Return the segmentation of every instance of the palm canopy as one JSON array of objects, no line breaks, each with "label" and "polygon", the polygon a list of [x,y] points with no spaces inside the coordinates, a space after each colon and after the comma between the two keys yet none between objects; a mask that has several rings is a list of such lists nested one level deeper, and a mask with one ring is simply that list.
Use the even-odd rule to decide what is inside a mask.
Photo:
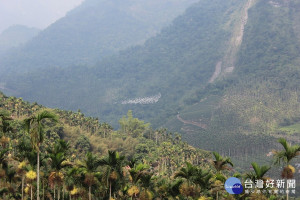
[{"label": "palm canopy", "polygon": [[208,171],[197,167],[188,162],[186,162],[186,167],[182,167],[179,172],[176,173],[174,177],[175,178],[180,177],[186,179],[189,186],[192,182],[193,183],[200,186],[201,187],[203,191],[208,190],[208,189],[210,186],[211,185],[210,180],[212,178],[212,174]]},{"label": "palm canopy", "polygon": [[72,165],[68,162],[66,162],[67,158],[62,152],[58,152],[60,153],[57,153],[53,154],[55,153],[50,154],[50,164],[52,169],[56,171],[62,170],[61,169]]},{"label": "palm canopy", "polygon": [[260,167],[257,163],[253,162],[251,164],[254,170],[254,173],[252,172],[246,174],[246,177],[252,180],[252,181],[259,180],[264,180],[265,178],[265,174],[269,171],[271,167],[266,165],[261,166]]},{"label": "palm canopy", "polygon": [[230,158],[229,157],[225,157],[223,158],[219,153],[215,152],[213,152],[213,156],[214,154],[215,159],[212,163],[214,167],[218,172],[224,170],[229,170],[231,169],[227,166],[230,165],[233,167],[233,164]]},{"label": "palm canopy", "polygon": [[169,188],[168,190],[170,191],[168,191],[171,196],[174,197],[178,196],[180,193],[180,186],[182,185],[183,181],[182,179],[179,179],[174,182],[172,183],[169,183]]},{"label": "palm canopy", "polygon": [[113,170],[119,172],[120,172],[120,171],[122,167],[123,161],[124,163],[125,156],[120,156],[118,152],[114,151],[108,151],[108,156],[106,158],[102,159],[99,161],[100,165],[104,166],[108,166],[109,167]]},{"label": "palm canopy", "polygon": [[85,157],[84,162],[80,162],[77,164],[80,172],[84,173],[84,174],[88,173],[92,173],[97,172],[97,170],[100,165],[100,161],[97,157],[97,156],[94,155],[90,152],[89,151],[86,155],[86,159]]},{"label": "palm canopy", "polygon": [[132,179],[133,183],[137,183],[146,173],[146,171],[149,167],[148,165],[141,163],[137,164],[135,164],[134,167],[129,170],[130,175]]},{"label": "palm canopy", "polygon": [[280,151],[273,150],[273,152],[275,159],[275,164],[280,164],[282,162],[286,163],[288,165],[292,159],[300,155],[300,145],[289,145],[286,140],[287,139],[281,138],[277,141],[283,146],[284,150]]},{"label": "palm canopy", "polygon": [[42,123],[44,119],[51,119],[56,122],[58,121],[58,117],[54,114],[46,110],[44,110],[39,113],[24,120],[24,125],[25,131],[31,135],[31,142],[35,149],[38,149],[40,144],[43,142],[44,136],[43,130],[44,128],[43,123]]},{"label": "palm canopy", "polygon": [[186,167],[183,167],[175,174],[174,178],[180,177],[185,179],[189,182],[191,182],[193,177],[196,173],[197,171],[196,167],[191,164],[192,163],[186,162]]},{"label": "palm canopy", "polygon": [[51,154],[56,154],[61,153],[65,155],[66,155],[68,151],[70,148],[70,144],[64,140],[60,139],[58,139],[52,148],[48,148],[47,152],[48,151]]},{"label": "palm canopy", "polygon": [[105,158],[100,160],[99,162],[101,166],[106,166],[107,168],[107,169],[104,175],[106,178],[107,182],[111,179],[116,180],[118,177],[121,178],[123,177],[122,169],[125,157],[126,156],[120,156],[118,152],[114,151],[108,151],[108,156]]},{"label": "palm canopy", "polygon": [[195,175],[193,179],[193,182],[196,184],[201,185],[199,186],[203,189],[201,190],[208,190],[210,188],[211,184],[210,180],[213,176],[208,170],[204,170],[200,168],[197,168]]}]

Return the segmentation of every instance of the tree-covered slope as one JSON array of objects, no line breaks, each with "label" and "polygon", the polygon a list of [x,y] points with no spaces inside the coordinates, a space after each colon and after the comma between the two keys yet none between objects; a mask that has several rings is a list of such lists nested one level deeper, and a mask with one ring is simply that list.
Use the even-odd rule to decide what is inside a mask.
[{"label": "tree-covered slope", "polygon": [[28,71],[31,69],[53,67],[55,66],[66,67],[72,64],[85,63],[92,63],[114,53],[119,50],[134,45],[143,43],[148,38],[154,35],[164,26],[168,24],[177,16],[183,12],[185,8],[192,4],[196,0],[188,0],[180,1],[176,0],[160,1],[156,0],[151,2],[145,1],[129,0],[123,1],[97,0],[86,0],[79,7],[70,12],[64,17],[54,23],[44,30],[35,38],[24,47],[1,59],[1,71],[14,73]]},{"label": "tree-covered slope", "polygon": [[[121,116],[131,108],[139,118],[149,120],[156,126],[162,125],[170,116],[175,116],[186,98],[199,88],[207,84],[214,72],[216,64],[225,54],[233,33],[231,29],[235,23],[234,16],[244,5],[248,1],[227,1],[215,0],[213,1],[201,1],[188,9],[185,14],[177,18],[172,25],[162,30],[160,34],[150,39],[143,45],[127,49],[114,56],[105,59],[92,67],[78,66],[63,69],[58,67],[28,73],[22,76],[17,76],[8,81],[6,87],[15,92],[9,94],[15,94],[31,101],[38,101],[48,106],[75,110],[79,108],[94,116],[102,115],[103,118],[116,124],[115,119]],[[143,104],[142,98],[150,101]]]},{"label": "tree-covered slope", "polygon": [[[0,170],[1,174],[0,194],[3,199],[27,199],[40,197],[44,199],[74,199],[78,198],[91,199],[133,199],[220,199],[238,198],[245,199],[268,199],[282,199],[283,193],[263,192],[267,188],[266,184],[259,192],[244,192],[240,194],[232,195],[225,190],[224,186],[226,179],[233,176],[239,178],[245,189],[246,179],[256,180],[267,179],[278,180],[281,173],[282,178],[293,178],[298,182],[300,174],[295,170],[300,167],[295,165],[300,148],[298,144],[292,145],[282,138],[278,140],[278,144],[274,145],[273,160],[279,162],[279,166],[271,164],[263,165],[254,162],[250,163],[254,169],[249,169],[249,160],[248,166],[242,169],[229,157],[217,152],[212,153],[195,148],[182,141],[179,133],[172,134],[165,129],[152,130],[150,124],[133,117],[131,111],[119,121],[121,128],[115,131],[108,123],[99,123],[98,119],[84,116],[80,111],[74,112],[47,108],[35,103],[31,104],[19,98],[5,96],[0,91]],[[291,186],[290,191],[290,197],[298,197],[300,192]],[[270,160],[265,154],[265,160]]]},{"label": "tree-covered slope", "polygon": [[[234,72],[224,78],[218,80],[195,93],[190,101],[193,105],[186,107],[179,115],[181,119],[191,122],[202,124],[204,128],[200,128],[194,125],[181,122],[175,117],[167,123],[166,127],[174,127],[174,130],[181,130],[186,133],[184,137],[195,145],[201,146],[205,145],[206,149],[222,151],[221,149],[231,154],[232,156],[251,152],[252,155],[258,155],[265,149],[270,149],[271,144],[274,139],[284,135],[291,141],[299,142],[299,114],[300,108],[299,91],[299,71],[300,67],[299,58],[300,52],[299,33],[299,1],[277,1],[258,1],[248,10],[248,20],[244,30],[243,41],[238,52]],[[211,141],[211,144],[207,144],[207,140]],[[236,152],[231,151],[233,146]]]},{"label": "tree-covered slope", "polygon": [[[150,124],[133,117],[133,113],[130,111],[119,120],[120,125],[120,129],[116,130],[108,123],[101,121],[97,118],[85,116],[80,110],[76,112],[57,109],[51,109],[36,103],[30,103],[25,101],[21,98],[9,97],[0,92],[0,98],[1,136],[8,136],[14,139],[19,139],[26,135],[26,128],[24,128],[24,119],[34,116],[44,111],[51,112],[57,116],[57,123],[49,121],[45,122],[47,127],[44,131],[45,137],[45,149],[54,144],[57,139],[63,139],[68,141],[75,157],[82,158],[88,152],[93,152],[104,156],[108,150],[117,151],[131,158],[146,159],[151,163],[157,162],[160,158],[162,153],[167,153],[166,148],[178,153],[178,157],[174,156],[171,159],[173,164],[177,163],[177,167],[181,165],[186,161],[193,162],[192,158],[199,156],[198,160],[204,156],[208,156],[208,152],[203,150],[197,149],[189,145],[185,142],[181,140],[180,134],[170,132],[166,129],[153,129]],[[3,134],[1,130],[7,130]],[[177,148],[175,144],[179,145]]]}]

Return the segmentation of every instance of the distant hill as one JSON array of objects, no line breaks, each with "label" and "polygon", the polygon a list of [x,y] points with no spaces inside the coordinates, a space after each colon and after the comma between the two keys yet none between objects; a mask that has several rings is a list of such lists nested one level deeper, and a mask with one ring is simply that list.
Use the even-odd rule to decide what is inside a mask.
[{"label": "distant hill", "polygon": [[101,0],[87,0],[78,7],[71,11],[63,18],[54,23],[44,30],[35,38],[25,46],[13,52],[8,56],[0,60],[1,66],[0,72],[11,73],[30,71],[30,69],[53,67],[54,66],[65,67],[74,64],[81,64],[92,63],[127,47],[138,44],[142,44],[145,40],[159,32],[163,26],[168,25],[174,18],[182,13],[190,5],[197,0],[168,0],[166,1],[154,0],[150,2],[146,0],[125,0],[121,1]]},{"label": "distant hill", "polygon": [[0,55],[1,55],[11,49],[14,48],[21,47],[19,46],[23,45],[39,33],[40,30],[35,28],[31,28],[21,25],[16,25],[12,26],[3,31],[0,35]]}]

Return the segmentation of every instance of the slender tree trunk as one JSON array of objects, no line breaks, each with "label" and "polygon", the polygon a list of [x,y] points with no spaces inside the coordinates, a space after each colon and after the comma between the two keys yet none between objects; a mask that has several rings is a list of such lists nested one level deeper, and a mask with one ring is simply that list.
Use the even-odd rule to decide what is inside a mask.
[{"label": "slender tree trunk", "polygon": [[40,152],[39,147],[38,145],[37,154],[37,200],[40,200],[39,192],[39,188],[40,174]]},{"label": "slender tree trunk", "polygon": [[110,191],[109,198],[110,196],[109,200],[111,200],[111,180],[109,184],[110,184]]},{"label": "slender tree trunk", "polygon": [[286,199],[289,200],[289,193],[287,192],[289,192],[287,187],[286,192]]},{"label": "slender tree trunk", "polygon": [[58,200],[60,200],[60,188],[58,186]]},{"label": "slender tree trunk", "polygon": [[[289,194],[288,191],[289,193],[288,188],[287,181],[287,177],[285,178],[286,188],[286,200],[289,200]],[[287,164],[287,166],[288,166],[288,165]]]},{"label": "slender tree trunk", "polygon": [[32,185],[31,186],[31,200],[33,200],[33,196]]},{"label": "slender tree trunk", "polygon": [[45,200],[45,184],[43,180],[43,200]]},{"label": "slender tree trunk", "polygon": [[89,200],[91,200],[91,186],[89,186]]},{"label": "slender tree trunk", "polygon": [[24,200],[24,182],[25,176],[23,174],[22,179],[22,200]]},{"label": "slender tree trunk", "polygon": [[54,186],[54,200],[55,200],[56,196],[55,188],[55,184]]}]

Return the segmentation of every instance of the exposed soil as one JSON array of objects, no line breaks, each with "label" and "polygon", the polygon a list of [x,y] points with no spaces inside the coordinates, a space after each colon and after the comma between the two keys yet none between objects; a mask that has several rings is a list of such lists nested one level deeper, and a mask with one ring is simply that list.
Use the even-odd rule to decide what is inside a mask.
[{"label": "exposed soil", "polygon": [[178,113],[177,118],[178,120],[185,124],[189,124],[192,125],[205,129],[207,129],[207,125],[203,123],[199,122],[191,121],[182,119]]}]

